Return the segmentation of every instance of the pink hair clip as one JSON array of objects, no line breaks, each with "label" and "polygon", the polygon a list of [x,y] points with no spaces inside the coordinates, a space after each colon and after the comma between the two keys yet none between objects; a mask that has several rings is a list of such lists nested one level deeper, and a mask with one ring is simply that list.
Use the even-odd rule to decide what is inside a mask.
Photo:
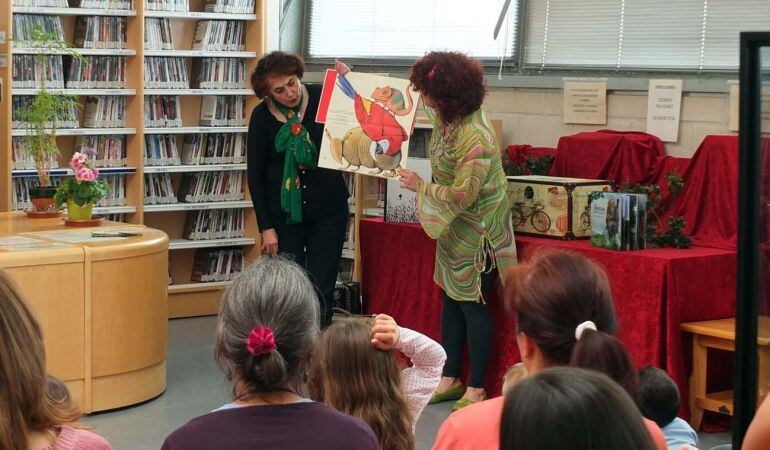
[{"label": "pink hair clip", "polygon": [[429,79],[432,79],[434,76],[436,72],[437,66],[434,66],[427,75],[428,80]]},{"label": "pink hair clip", "polygon": [[263,355],[277,349],[274,333],[272,329],[266,326],[258,326],[252,329],[246,341],[247,350],[251,354],[257,356]]}]

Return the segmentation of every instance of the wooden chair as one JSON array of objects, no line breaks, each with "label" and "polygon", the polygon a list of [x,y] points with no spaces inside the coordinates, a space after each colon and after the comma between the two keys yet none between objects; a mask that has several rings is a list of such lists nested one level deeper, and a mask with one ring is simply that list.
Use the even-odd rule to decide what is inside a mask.
[{"label": "wooden chair", "polygon": [[[681,330],[693,333],[693,365],[689,385],[690,424],[695,430],[699,429],[705,410],[733,415],[733,390],[707,393],[707,353],[709,348],[719,349],[734,352],[735,348],[735,318],[726,319],[710,321],[686,323],[681,324]],[[757,405],[759,405],[767,394],[770,380],[770,317],[760,316],[758,326],[758,398]]]}]

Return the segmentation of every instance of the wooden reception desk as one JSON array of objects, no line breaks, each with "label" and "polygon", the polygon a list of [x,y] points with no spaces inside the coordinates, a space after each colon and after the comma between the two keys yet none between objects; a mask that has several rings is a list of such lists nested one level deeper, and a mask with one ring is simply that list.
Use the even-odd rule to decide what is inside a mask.
[{"label": "wooden reception desk", "polygon": [[101,411],[139,403],[161,394],[166,387],[168,244],[168,237],[161,231],[141,226],[104,221],[98,230],[132,229],[141,232],[143,236],[124,238],[94,238],[89,235],[94,229],[64,227],[62,218],[50,219],[27,219],[23,213],[0,213],[0,266],[16,280],[39,320],[44,336],[48,372],[64,380],[76,400],[85,412]]}]

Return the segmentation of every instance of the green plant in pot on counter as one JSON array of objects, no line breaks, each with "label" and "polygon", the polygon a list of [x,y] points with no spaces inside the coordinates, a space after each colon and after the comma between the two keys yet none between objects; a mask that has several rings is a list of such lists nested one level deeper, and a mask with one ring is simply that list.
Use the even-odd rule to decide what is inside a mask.
[{"label": "green plant in pot on counter", "polygon": [[30,196],[36,212],[49,213],[54,212],[54,195],[55,189],[52,185],[50,172],[55,165],[60,152],[56,138],[61,119],[70,111],[79,107],[76,96],[62,93],[54,93],[48,90],[45,72],[46,60],[52,52],[84,60],[83,56],[75,50],[68,47],[67,42],[58,39],[56,32],[45,32],[38,26],[31,31],[30,39],[24,41],[25,46],[33,47],[41,51],[35,54],[35,71],[41,74],[40,78],[39,93],[33,97],[26,107],[15,112],[15,116],[24,124],[27,131],[20,150],[30,155],[34,162],[38,177],[38,186],[30,188]]}]

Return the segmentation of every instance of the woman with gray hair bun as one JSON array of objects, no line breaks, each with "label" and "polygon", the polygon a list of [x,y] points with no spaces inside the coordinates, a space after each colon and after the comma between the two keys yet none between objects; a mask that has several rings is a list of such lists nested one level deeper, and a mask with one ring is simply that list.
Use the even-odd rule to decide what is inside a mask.
[{"label": "woman with gray hair bun", "polygon": [[220,309],[217,330],[215,354],[229,381],[233,382],[233,401],[207,414],[193,419],[166,438],[162,449],[231,449],[254,448],[377,449],[379,444],[370,427],[360,420],[335,411],[324,405],[304,398],[301,394],[305,366],[319,333],[319,306],[313,286],[304,271],[297,264],[280,258],[264,257],[240,273],[224,295]]}]

